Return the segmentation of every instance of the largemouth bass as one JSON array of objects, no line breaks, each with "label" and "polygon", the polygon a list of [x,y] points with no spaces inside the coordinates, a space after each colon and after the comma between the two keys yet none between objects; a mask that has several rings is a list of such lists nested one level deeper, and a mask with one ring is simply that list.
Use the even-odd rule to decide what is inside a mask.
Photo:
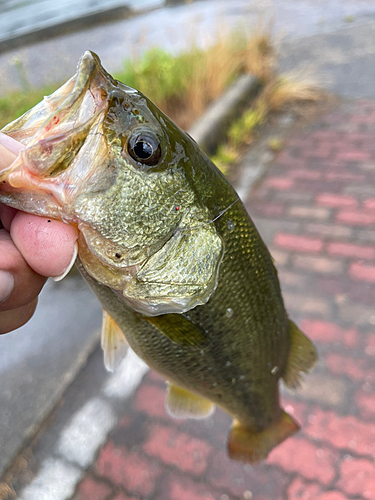
[{"label": "largemouth bass", "polygon": [[281,409],[279,401],[279,379],[290,387],[297,387],[303,372],[308,372],[316,360],[316,353],[312,344],[289,319],[284,307],[277,275],[271,256],[233,188],[187,133],[182,131],[141,93],[113,79],[103,68],[98,57],[87,51],[80,61],[76,75],[53,94],[3,129],[4,133],[21,142],[24,148],[9,168],[0,172],[0,202],[24,211],[61,220],[79,229],[77,266],[101,302],[104,311],[102,341],[106,366],[113,370],[128,345],[152,368],[164,376],[168,382],[166,408],[175,417],[205,418],[218,405],[234,418],[228,441],[229,456],[235,459],[254,463],[265,458],[271,449],[298,430],[298,424]]}]

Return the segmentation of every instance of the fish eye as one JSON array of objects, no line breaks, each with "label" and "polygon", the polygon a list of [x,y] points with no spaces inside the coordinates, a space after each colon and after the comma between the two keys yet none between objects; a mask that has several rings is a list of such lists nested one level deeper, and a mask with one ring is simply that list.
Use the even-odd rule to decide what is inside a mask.
[{"label": "fish eye", "polygon": [[158,139],[153,135],[149,133],[139,133],[139,132],[130,137],[128,144],[128,152],[132,158],[138,162],[149,166],[153,166],[157,164],[161,156],[161,152],[160,143]]}]

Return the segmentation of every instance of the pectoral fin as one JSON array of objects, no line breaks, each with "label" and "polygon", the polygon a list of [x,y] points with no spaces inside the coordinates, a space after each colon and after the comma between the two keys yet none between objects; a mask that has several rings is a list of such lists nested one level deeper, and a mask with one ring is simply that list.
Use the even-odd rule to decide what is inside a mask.
[{"label": "pectoral fin", "polygon": [[170,383],[169,382],[166,398],[166,409],[171,416],[175,418],[182,418],[203,419],[211,415],[215,409],[215,405],[209,401],[194,394],[187,390]]},{"label": "pectoral fin", "polygon": [[164,315],[152,317],[148,317],[147,320],[164,335],[169,338],[173,342],[183,347],[203,348],[207,342],[204,332],[182,315],[176,314],[167,314],[169,315]]},{"label": "pectoral fin", "polygon": [[287,387],[294,388],[298,387],[300,385],[302,377],[302,372],[308,373],[317,360],[317,353],[315,348],[311,341],[304,335],[292,321],[289,321],[290,329],[291,346],[284,375],[282,377]]},{"label": "pectoral fin", "polygon": [[127,352],[128,344],[122,331],[120,328],[110,315],[103,309],[103,317],[102,330],[101,345],[104,352],[104,363],[107,370],[113,372],[122,360]]},{"label": "pectoral fin", "polygon": [[270,451],[276,446],[299,430],[299,426],[284,410],[279,420],[260,432],[256,432],[242,425],[239,421],[235,420],[229,436],[228,445],[228,451],[229,457],[235,460],[250,463],[256,463],[265,459]]}]

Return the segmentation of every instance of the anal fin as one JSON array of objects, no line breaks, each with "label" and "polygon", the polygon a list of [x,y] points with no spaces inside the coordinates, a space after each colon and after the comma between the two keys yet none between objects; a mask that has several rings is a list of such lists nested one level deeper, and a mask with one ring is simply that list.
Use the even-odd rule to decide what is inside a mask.
[{"label": "anal fin", "polygon": [[104,352],[104,363],[107,370],[113,372],[122,360],[127,352],[128,344],[122,331],[120,328],[107,311],[103,310],[103,319],[102,328],[101,345]]},{"label": "anal fin", "polygon": [[235,420],[229,435],[228,444],[228,454],[231,459],[252,464],[264,460],[272,449],[286,439],[291,436],[299,430],[299,426],[284,410],[279,420],[260,432],[256,432],[242,425],[239,421]]},{"label": "anal fin", "polygon": [[169,382],[166,397],[166,408],[169,414],[175,418],[184,418],[203,419],[208,417],[215,411],[215,405],[208,400],[196,395],[189,391],[173,384]]},{"label": "anal fin", "polygon": [[317,360],[317,353],[315,348],[311,341],[304,335],[292,321],[289,320],[291,345],[286,367],[285,372],[282,377],[286,386],[294,389],[300,385],[302,377],[302,372],[309,372]]}]

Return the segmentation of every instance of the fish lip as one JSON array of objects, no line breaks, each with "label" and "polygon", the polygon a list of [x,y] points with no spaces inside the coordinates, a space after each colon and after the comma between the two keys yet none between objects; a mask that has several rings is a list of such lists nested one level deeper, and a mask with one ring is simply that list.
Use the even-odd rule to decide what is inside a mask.
[{"label": "fish lip", "polygon": [[[99,129],[112,99],[119,91],[130,94],[138,92],[117,81],[104,69],[98,56],[88,49],[80,58],[75,75],[62,86],[23,116],[4,127],[3,133],[23,145],[12,164],[0,170],[0,200],[16,208],[38,215],[46,215],[51,217],[72,220],[75,225],[78,221],[72,213],[67,213],[66,206],[78,195],[75,183],[69,184],[69,174],[71,163],[57,177],[48,177],[54,164],[52,151],[60,139],[67,138],[83,127],[93,125]],[[34,208],[26,199],[26,193],[32,194],[35,201]],[[51,163],[42,153],[50,148]],[[83,113],[75,111],[81,107],[82,102],[87,102]]]},{"label": "fish lip", "polygon": [[[9,196],[17,197],[20,191],[25,190],[42,193],[43,191],[58,194],[58,188],[44,178],[44,171],[37,172],[33,169],[28,156],[31,149],[48,146],[52,149],[55,141],[62,137],[74,134],[76,129],[95,120],[98,115],[106,109],[109,98],[110,90],[113,86],[114,80],[103,68],[99,57],[93,52],[88,50],[83,54],[78,63],[75,75],[65,84],[49,96],[43,99],[43,118],[35,129],[29,134],[30,126],[18,125],[18,120],[4,127],[3,134],[9,140],[13,140],[13,133],[17,134],[21,129],[22,138],[16,142],[21,146],[13,162],[6,167],[0,170],[1,191],[0,198],[6,198],[9,204]],[[84,97],[89,92],[92,98],[93,108],[90,112],[91,116],[84,116],[82,123],[75,123],[71,128],[62,130],[56,127],[58,122],[63,123],[66,116]],[[11,179],[18,175],[16,185]],[[61,204],[58,195],[56,200],[57,206]],[[22,185],[26,178],[28,186]],[[16,199],[13,206],[17,205]]]}]

